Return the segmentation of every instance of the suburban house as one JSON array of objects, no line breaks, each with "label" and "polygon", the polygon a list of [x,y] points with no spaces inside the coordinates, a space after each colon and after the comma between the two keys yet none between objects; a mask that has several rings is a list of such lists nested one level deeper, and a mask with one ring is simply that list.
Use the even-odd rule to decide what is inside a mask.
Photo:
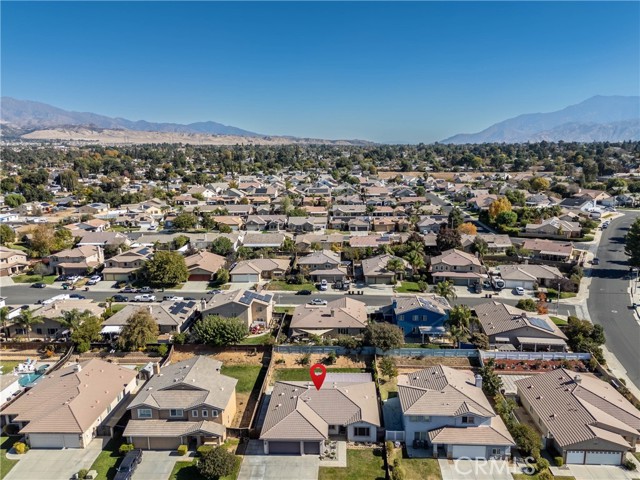
[{"label": "suburban house", "polygon": [[489,254],[496,255],[500,255],[505,253],[507,249],[513,246],[511,239],[508,235],[498,234],[477,234],[476,238],[479,238],[487,243],[487,249]]},{"label": "suburban house", "polygon": [[527,312],[510,305],[495,301],[490,301],[472,307],[484,333],[489,337],[489,343],[495,348],[502,349],[506,345],[512,345],[513,349],[541,351],[567,351],[566,343],[567,337],[555,324],[548,315],[539,314],[534,312]]},{"label": "suburban house", "polygon": [[249,215],[249,216],[245,223],[245,229],[248,231],[268,231],[277,232],[285,229],[287,222],[287,215]]},{"label": "suburban house", "polygon": [[400,259],[405,266],[405,269],[409,269],[409,265],[404,259],[388,254],[384,254],[362,260],[362,271],[366,284],[396,284],[399,275],[397,272],[387,269],[387,265],[391,259]]},{"label": "suburban house", "polygon": [[91,203],[78,208],[78,213],[82,214],[86,214],[95,215],[108,213],[110,208],[109,204],[101,203]]},{"label": "suburban house", "polygon": [[26,253],[20,250],[11,249],[4,246],[0,246],[0,276],[8,276],[20,273],[29,265]]},{"label": "suburban house", "polygon": [[544,265],[524,264],[515,264],[511,265],[499,265],[500,276],[505,281],[505,288],[513,288],[520,287],[531,290],[536,286],[543,287],[557,287],[558,280],[564,278],[562,274],[556,267]]},{"label": "suburban house", "polygon": [[523,249],[531,252],[533,259],[542,262],[548,261],[553,262],[569,262],[573,259],[574,250],[573,243],[541,239],[525,239],[522,245]]},{"label": "suburban house", "polygon": [[255,283],[262,280],[283,278],[289,267],[289,260],[283,259],[258,258],[250,260],[244,260],[237,263],[230,272],[231,282],[251,282]]},{"label": "suburban house", "polygon": [[126,251],[105,261],[105,266],[102,273],[104,281],[123,281],[127,282],[135,279],[136,273],[152,256],[154,250],[150,247],[144,246]]},{"label": "suburban house", "polygon": [[[325,230],[327,223],[327,216],[310,216],[308,217],[289,217],[288,222],[288,230],[297,233],[320,232]],[[305,207],[308,209],[314,207]]]},{"label": "suburban house", "polygon": [[423,447],[432,451],[433,457],[444,457],[452,459],[464,457],[473,458],[509,458],[515,443],[500,416],[496,415],[482,390],[482,379],[470,371],[460,370],[438,365],[408,374],[399,375],[397,379],[399,398],[406,443],[417,448]]},{"label": "suburban house", "polygon": [[261,233],[247,233],[244,237],[242,241],[243,246],[250,248],[270,248],[279,249],[282,245],[286,235],[279,233],[269,233],[265,234]]},{"label": "suburban house", "polygon": [[188,281],[206,281],[208,282],[213,280],[217,271],[221,268],[225,267],[226,263],[226,259],[219,255],[206,251],[200,251],[198,253],[185,257],[185,262],[187,266],[189,274]]},{"label": "suburban house", "polygon": [[568,464],[609,465],[620,465],[624,460],[627,451],[635,451],[640,434],[640,412],[612,386],[589,373],[577,373],[563,368],[516,380],[517,394],[523,407],[527,411],[543,434],[543,440],[548,448],[553,446]]},{"label": "suburban house", "polygon": [[343,297],[330,302],[325,306],[306,304],[298,305],[293,313],[290,325],[290,337],[306,337],[312,335],[323,337],[335,337],[342,335],[358,336],[362,334],[367,325],[367,311],[365,303],[347,297]]},{"label": "suburban house", "polygon": [[102,322],[103,327],[108,327],[105,332],[114,333],[125,325],[130,317],[140,310],[145,310],[149,312],[158,325],[160,335],[165,334],[178,333],[187,329],[199,316],[199,303],[194,300],[182,300],[172,301],[168,300],[159,303],[143,304],[127,304],[120,310],[107,319]]},{"label": "suburban house", "polygon": [[52,340],[63,334],[64,330],[59,320],[65,313],[74,310],[81,312],[89,312],[92,316],[100,317],[104,309],[90,299],[66,299],[62,300],[58,300],[33,310],[33,316],[40,319],[43,322],[34,324],[28,333],[24,327],[14,323],[9,323],[7,327],[8,333],[10,337],[24,336],[28,335],[31,339],[39,339]]},{"label": "suburban house", "polygon": [[317,389],[310,381],[277,381],[272,392],[260,436],[263,443],[265,454],[323,455],[326,443],[333,439],[345,439],[352,442],[377,442],[377,431],[381,424],[374,382],[369,373],[328,373],[321,388]]},{"label": "suburban house", "polygon": [[18,392],[23,388],[20,384],[18,376],[13,375],[8,372],[2,372],[0,375],[0,407],[4,406],[7,402],[11,401]]},{"label": "suburban house", "polygon": [[384,317],[390,317],[394,323],[402,329],[405,335],[421,335],[440,336],[446,334],[445,322],[448,318],[449,311],[451,307],[448,301],[444,298],[434,294],[420,294],[422,295],[394,297],[390,306],[383,310]]},{"label": "suburban house", "polygon": [[568,239],[580,237],[582,228],[578,222],[571,222],[559,219],[558,217],[554,217],[544,220],[540,223],[532,224],[527,224],[525,228],[525,233],[532,236],[541,237],[564,238]]},{"label": "suburban house", "polygon": [[337,268],[340,264],[340,255],[330,250],[321,250],[323,251],[318,251],[305,256],[298,259],[297,263],[303,273],[307,276],[311,271],[318,270],[328,270]]},{"label": "suburban house", "polygon": [[215,315],[227,318],[236,317],[244,320],[249,328],[256,324],[260,324],[265,326],[270,325],[272,320],[273,304],[273,295],[269,294],[262,294],[247,290],[235,290],[233,291],[224,291],[214,296],[207,304],[203,306],[202,316]]},{"label": "suburban house", "polygon": [[565,198],[559,203],[560,207],[570,210],[583,212],[587,212],[593,209],[596,205],[595,201],[588,197],[569,197]]},{"label": "suburban house", "polygon": [[85,275],[89,270],[94,269],[102,265],[104,261],[104,254],[101,246],[86,245],[70,249],[61,251],[55,254],[49,255],[49,264],[50,268],[55,274],[62,275]]},{"label": "suburban house", "polygon": [[199,355],[192,358],[172,364],[163,368],[148,381],[128,406],[131,416],[123,435],[138,449],[175,450],[180,445],[196,448],[201,445],[221,445],[226,438],[228,430],[236,413],[236,380],[221,373],[222,362]]},{"label": "suburban house", "polygon": [[449,281],[456,285],[471,285],[486,278],[486,270],[482,263],[476,255],[455,249],[450,249],[437,256],[432,257],[430,269],[434,284],[444,281]]},{"label": "suburban house", "polygon": [[341,246],[347,241],[347,237],[345,235],[337,233],[331,234],[305,234],[299,235],[295,238],[296,250],[300,252],[305,252],[310,251],[313,244],[318,244],[320,248],[328,250],[334,245]]},{"label": "suburban house", "polygon": [[118,407],[121,402],[127,402],[137,386],[137,371],[95,358],[49,373],[42,377],[26,394],[21,396],[2,410],[3,423],[17,424],[20,428],[19,433],[25,436],[31,448],[48,448],[52,449],[73,448],[86,448],[97,435],[99,427],[109,418],[112,411]]},{"label": "suburban house", "polygon": [[82,231],[78,233],[80,240],[76,246],[93,245],[102,246],[104,250],[109,247],[116,249],[130,246],[131,242],[125,234],[118,232],[94,232]]}]

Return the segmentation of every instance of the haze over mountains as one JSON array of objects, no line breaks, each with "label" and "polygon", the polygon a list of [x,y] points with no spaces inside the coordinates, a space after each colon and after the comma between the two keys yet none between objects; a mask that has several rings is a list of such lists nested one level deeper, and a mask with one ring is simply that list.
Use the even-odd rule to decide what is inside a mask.
[{"label": "haze over mountains", "polygon": [[514,143],[546,141],[572,141],[579,142],[640,140],[640,96],[595,96],[580,103],[555,112],[524,114],[495,124],[480,132],[473,134],[459,134],[445,139],[441,143],[463,144],[470,143]]},{"label": "haze over mountains", "polygon": [[[2,97],[0,107],[0,118],[2,122],[2,135],[3,139],[18,138],[26,140],[60,140],[111,144],[126,143],[189,143],[225,145],[238,143],[275,144],[302,143],[315,143],[364,145],[373,143],[361,140],[329,140],[265,135],[211,121],[187,124],[150,122],[142,120],[134,121],[122,118],[115,118],[88,112],[73,112],[39,102]],[[526,114],[497,123],[478,133],[472,134],[459,134],[445,139],[441,143],[463,144],[468,143],[514,143],[546,141],[574,141],[579,142],[640,140],[640,96],[595,96],[580,103],[555,112]]]}]

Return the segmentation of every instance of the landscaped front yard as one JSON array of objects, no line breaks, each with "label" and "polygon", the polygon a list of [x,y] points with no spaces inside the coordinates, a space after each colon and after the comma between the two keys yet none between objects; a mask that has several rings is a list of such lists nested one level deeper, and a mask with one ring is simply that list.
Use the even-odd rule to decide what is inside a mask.
[{"label": "landscaped front yard", "polygon": [[550,316],[549,318],[553,321],[555,325],[560,326],[564,326],[568,325],[568,321],[558,317],[554,316]]},{"label": "landscaped front yard", "polygon": [[13,444],[19,440],[19,437],[13,436],[15,437],[0,436],[0,479],[4,478],[19,460],[10,460],[6,458],[6,453],[12,448]]},{"label": "landscaped front yard", "polygon": [[296,291],[304,290],[317,291],[316,285],[312,283],[296,284],[290,284],[284,281],[273,280],[267,284],[266,287],[267,290]]},{"label": "landscaped front yard", "polygon": [[395,291],[398,293],[421,293],[421,291],[418,286],[417,282],[406,281],[402,281],[399,286],[395,286]]},{"label": "landscaped front yard", "polygon": [[[319,469],[318,480],[384,480],[386,476],[383,459],[382,457],[383,453],[381,449],[347,449],[347,468],[329,468],[323,467]],[[427,477],[420,477],[423,479]]]},{"label": "landscaped front yard", "polygon": [[[190,461],[180,461],[176,462],[168,480],[207,480],[206,477],[202,476],[198,470],[197,465],[197,459]],[[236,462],[234,470],[231,475],[220,477],[219,480],[235,480],[238,476],[242,461],[241,456],[236,456]],[[238,444],[238,439],[232,438],[228,438],[226,442],[222,445],[234,452]]]},{"label": "landscaped front yard", "polygon": [[114,438],[109,441],[91,466],[90,470],[96,470],[98,473],[97,480],[112,480],[116,473],[116,466],[122,458],[118,451],[118,449],[122,442],[122,439],[116,439]]},{"label": "landscaped front yard", "polygon": [[404,451],[400,448],[394,448],[390,456],[390,462],[392,466],[396,458],[400,460],[400,464],[404,473],[405,480],[441,480],[442,478],[441,471],[437,459],[431,458],[409,458],[404,455]]},{"label": "landscaped front yard", "polygon": [[21,275],[16,275],[11,277],[14,283],[44,283],[50,285],[54,283],[58,275],[47,275],[43,276],[37,275],[28,275],[25,274]]}]

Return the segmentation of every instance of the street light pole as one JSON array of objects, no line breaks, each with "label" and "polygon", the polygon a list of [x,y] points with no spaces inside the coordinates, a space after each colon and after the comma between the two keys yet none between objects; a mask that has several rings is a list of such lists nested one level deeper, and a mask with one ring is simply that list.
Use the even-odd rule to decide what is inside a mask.
[{"label": "street light pole", "polygon": [[560,314],[559,313],[559,301],[561,294],[561,284],[559,280],[558,282],[558,289],[556,303],[556,315]]}]

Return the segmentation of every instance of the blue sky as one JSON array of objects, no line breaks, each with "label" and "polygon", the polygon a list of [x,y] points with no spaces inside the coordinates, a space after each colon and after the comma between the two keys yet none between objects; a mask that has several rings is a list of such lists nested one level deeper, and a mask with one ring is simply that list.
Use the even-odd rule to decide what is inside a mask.
[{"label": "blue sky", "polygon": [[457,133],[479,131],[494,123],[522,113],[553,111],[597,95],[637,95],[640,88],[640,2],[474,2],[428,3],[200,2],[2,2],[2,95],[40,101],[71,110],[87,111],[137,120],[188,122],[212,120],[262,133],[328,138],[357,138],[385,142],[433,142]]}]

